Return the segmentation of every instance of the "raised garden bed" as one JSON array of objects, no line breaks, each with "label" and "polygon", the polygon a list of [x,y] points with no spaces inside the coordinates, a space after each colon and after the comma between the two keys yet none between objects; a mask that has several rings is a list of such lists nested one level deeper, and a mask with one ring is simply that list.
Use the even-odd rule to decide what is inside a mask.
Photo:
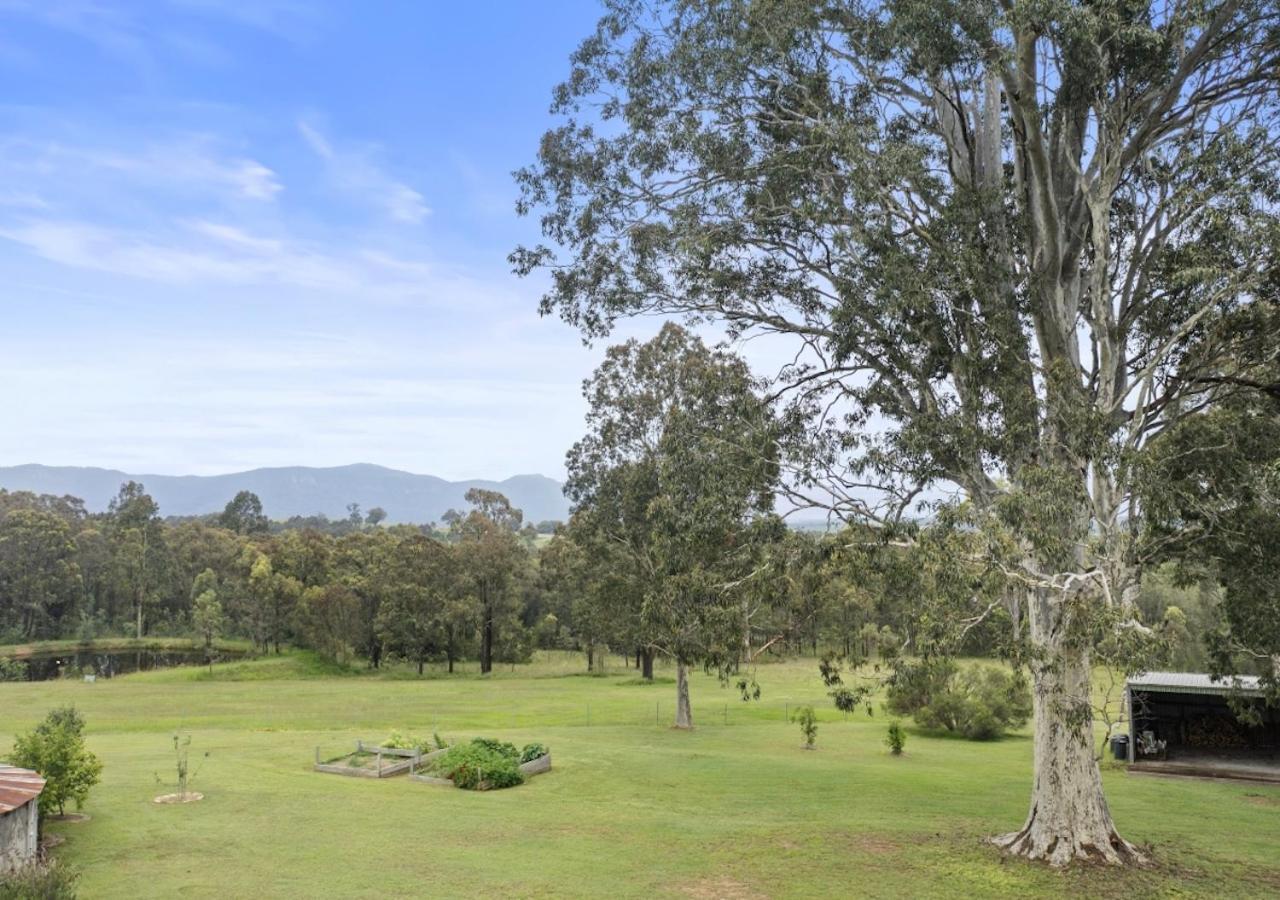
[{"label": "raised garden bed", "polygon": [[418,761],[424,758],[420,750],[368,745],[357,739],[355,751],[331,759],[321,760],[320,749],[316,747],[316,759],[313,770],[318,772],[356,777],[383,778],[396,776],[408,773]]},{"label": "raised garden bed", "polygon": [[[482,791],[520,785],[530,777],[551,771],[551,758],[549,750],[539,744],[528,745],[522,753],[509,744],[479,739],[469,743],[436,751],[414,762],[409,775],[410,780],[428,784]],[[446,757],[453,749],[461,752]]]}]

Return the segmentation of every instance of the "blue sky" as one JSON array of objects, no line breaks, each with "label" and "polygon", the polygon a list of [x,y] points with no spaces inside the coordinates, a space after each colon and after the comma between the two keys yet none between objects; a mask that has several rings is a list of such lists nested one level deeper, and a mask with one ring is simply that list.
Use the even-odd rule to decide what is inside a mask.
[{"label": "blue sky", "polygon": [[562,476],[564,450],[582,431],[581,381],[602,357],[566,325],[536,316],[538,285],[511,277],[505,256],[517,242],[535,237],[534,223],[514,217],[511,170],[530,161],[548,119],[550,90],[567,71],[567,56],[598,18],[596,2],[303,2],[299,0],[0,0],[0,261],[5,277],[0,385],[0,464],[104,465],[137,472],[212,473],[266,465],[333,465],[363,461],[455,478],[537,472]]}]

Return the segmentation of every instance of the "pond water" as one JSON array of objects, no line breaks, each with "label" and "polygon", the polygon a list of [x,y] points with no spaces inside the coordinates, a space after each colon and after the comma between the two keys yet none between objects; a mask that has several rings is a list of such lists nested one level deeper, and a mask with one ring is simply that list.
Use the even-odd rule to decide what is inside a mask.
[{"label": "pond water", "polygon": [[[91,675],[102,679],[133,672],[178,666],[205,665],[208,661],[203,649],[146,648],[131,650],[107,650],[91,649],[38,652],[17,662],[27,665],[27,680],[36,681],[50,680],[62,677],[78,678]],[[243,657],[245,653],[237,651],[215,650],[212,655],[214,662]]]}]

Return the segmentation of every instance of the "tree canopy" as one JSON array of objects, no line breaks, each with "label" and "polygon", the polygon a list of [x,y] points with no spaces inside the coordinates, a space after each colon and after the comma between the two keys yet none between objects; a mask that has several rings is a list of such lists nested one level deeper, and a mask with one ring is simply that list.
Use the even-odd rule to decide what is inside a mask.
[{"label": "tree canopy", "polygon": [[1010,578],[1010,622],[1024,623],[1036,702],[1035,779],[1027,823],[1000,842],[1014,852],[1063,864],[1077,858],[1134,861],[1142,855],[1115,832],[1090,751],[1089,654],[1100,628],[1135,629],[1140,570],[1128,523],[1134,520],[1134,461],[1152,439],[1228,390],[1259,381],[1247,358],[1224,347],[1224,323],[1248,309],[1274,275],[1279,242],[1276,128],[1280,10],[1268,0],[1195,4],[944,0],[667,2],[612,0],[596,31],[579,46],[552,108],[564,121],[544,135],[537,162],[519,173],[522,212],[538,212],[547,245],[518,248],[511,258],[518,273],[549,272],[542,307],[599,336],[625,315],[660,313],[716,320],[735,334],[788,336],[796,351],[774,388],[807,427],[788,455],[796,495],[892,532],[924,490],[959,486],[973,520],[998,538],[987,556]]}]

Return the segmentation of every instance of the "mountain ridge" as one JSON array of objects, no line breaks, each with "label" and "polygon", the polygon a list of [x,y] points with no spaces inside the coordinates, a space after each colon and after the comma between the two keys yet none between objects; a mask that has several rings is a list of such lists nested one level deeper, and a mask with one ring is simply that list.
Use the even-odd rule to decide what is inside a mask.
[{"label": "mountain ridge", "polygon": [[568,518],[568,504],[559,481],[537,474],[519,474],[501,480],[475,479],[452,481],[433,475],[413,473],[365,462],[329,467],[290,466],[266,467],[216,475],[172,475],[138,474],[103,467],[51,466],[34,463],[0,468],[0,488],[80,497],[91,512],[103,512],[124,481],[140,481],[160,506],[161,516],[188,516],[220,512],[240,489],[257,493],[269,518],[280,520],[319,513],[334,518],[345,518],[347,504],[356,502],[365,510],[378,506],[386,510],[389,522],[437,522],[448,508],[464,509],[466,491],[474,487],[501,491],[523,512],[527,521]]}]

